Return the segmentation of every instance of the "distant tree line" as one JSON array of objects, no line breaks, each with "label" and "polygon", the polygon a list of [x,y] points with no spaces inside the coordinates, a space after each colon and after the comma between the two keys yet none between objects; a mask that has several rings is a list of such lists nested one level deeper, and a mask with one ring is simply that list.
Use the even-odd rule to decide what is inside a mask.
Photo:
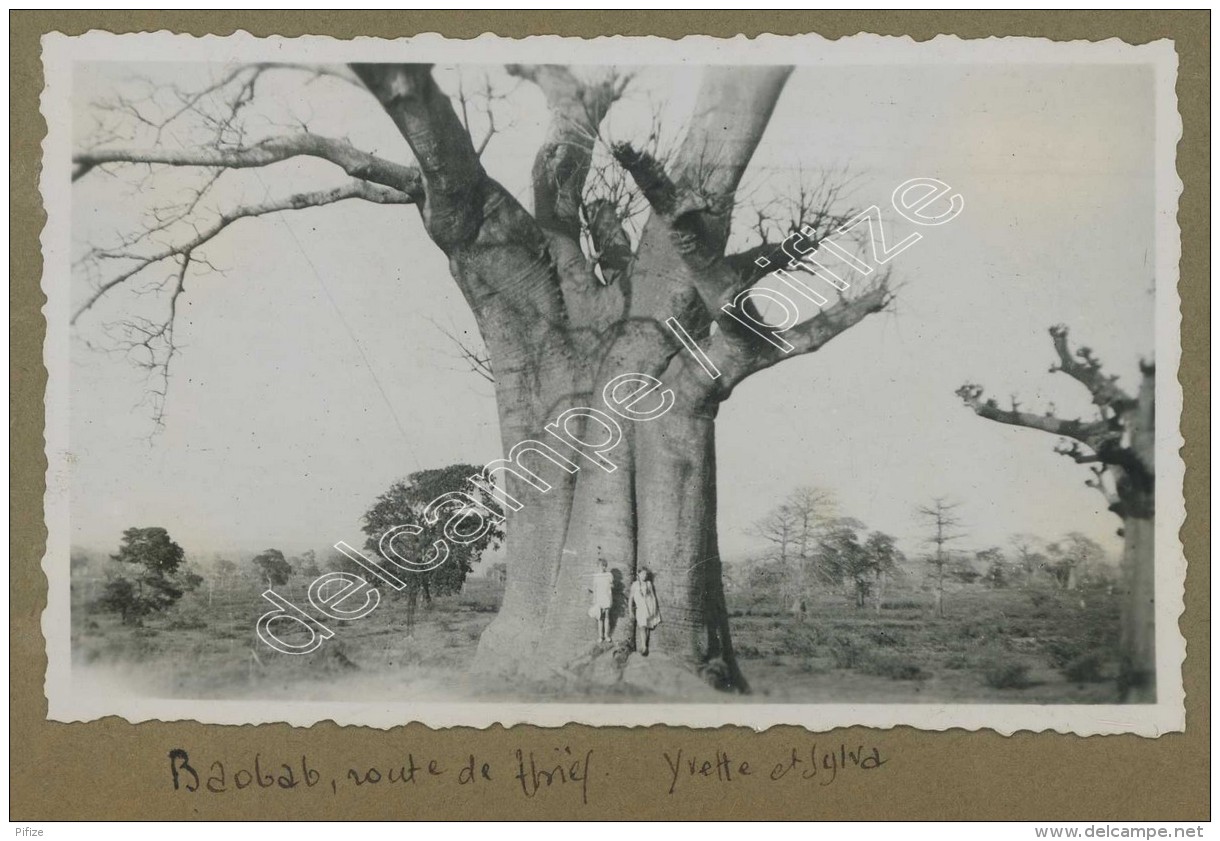
[{"label": "distant tree line", "polygon": [[773,593],[797,615],[803,614],[809,597],[820,591],[836,589],[848,592],[861,609],[871,600],[879,611],[887,579],[897,572],[906,559],[897,548],[895,538],[879,531],[870,531],[859,520],[839,515],[837,502],[831,492],[819,488],[801,487],[792,492],[782,503],[753,525],[751,533],[768,544],[764,553],[751,564],[746,577],[746,586],[754,594]]},{"label": "distant tree line", "polygon": [[920,582],[933,592],[932,610],[937,617],[944,617],[946,584],[981,586],[994,589],[1046,586],[1069,590],[1098,587],[1113,589],[1117,574],[1101,545],[1077,531],[1049,541],[1027,533],[1013,535],[1007,547],[995,546],[969,551],[956,548],[956,543],[967,536],[958,512],[959,505],[940,497],[917,507],[915,514],[925,531],[927,551],[910,559],[898,548],[894,536],[870,529],[858,519],[842,515],[832,491],[801,486],[751,527],[750,534],[761,540],[764,549],[748,562],[744,576],[739,574],[733,582],[756,600],[774,600],[798,615],[812,596],[835,592],[852,598],[859,609],[870,604],[880,612],[889,581]]}]

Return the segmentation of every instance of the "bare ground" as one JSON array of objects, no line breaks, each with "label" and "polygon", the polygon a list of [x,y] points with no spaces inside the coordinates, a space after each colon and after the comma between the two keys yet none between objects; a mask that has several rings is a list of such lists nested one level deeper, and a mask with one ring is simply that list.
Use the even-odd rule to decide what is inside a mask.
[{"label": "bare ground", "polygon": [[[831,596],[812,604],[804,622],[766,606],[732,609],[735,646],[752,692],[746,696],[709,693],[680,700],[780,703],[1115,703],[1113,646],[1117,636],[1117,598],[1103,591],[1083,593],[1048,590],[988,590],[965,589],[946,598],[947,618],[930,619],[926,594],[914,593],[885,604],[879,614]],[[375,700],[590,700],[616,702],[667,700],[636,681],[594,689],[558,679],[553,683],[510,686],[468,671],[480,634],[494,616],[499,590],[479,580],[461,596],[437,600],[421,613],[413,634],[406,634],[403,605],[389,598],[367,619],[334,624],[335,635],[318,654],[300,657],[280,655],[259,642],[253,630],[257,617],[269,607],[253,583],[238,584],[223,592],[189,594],[167,614],[147,619],[142,627],[124,626],[115,616],[91,611],[83,593],[73,596],[73,676],[120,686],[144,697],[216,699]],[[281,594],[304,605],[302,588],[289,585]],[[646,685],[648,669],[634,667]]]}]

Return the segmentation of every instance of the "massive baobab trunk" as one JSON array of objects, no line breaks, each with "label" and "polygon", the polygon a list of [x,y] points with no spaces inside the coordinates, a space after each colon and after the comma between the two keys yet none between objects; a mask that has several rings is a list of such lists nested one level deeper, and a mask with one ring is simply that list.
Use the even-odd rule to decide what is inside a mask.
[{"label": "massive baobab trunk", "polygon": [[[204,150],[196,154],[109,151],[75,156],[76,178],[100,164],[121,161],[213,166],[258,166],[303,154],[331,161],[357,179],[351,187],[324,194],[306,193],[229,214],[216,230],[237,218],[352,199],[418,206],[428,235],[444,254],[482,335],[494,379],[504,460],[496,469],[513,504],[507,504],[508,579],[502,609],[479,643],[479,665],[538,676],[573,673],[573,663],[629,651],[633,634],[622,601],[638,566],[653,569],[663,622],[654,636],[656,651],[721,688],[745,688],[730,643],[716,534],[715,421],[719,405],[742,379],[789,356],[812,352],[889,301],[885,279],[840,300],[784,333],[791,347],[783,352],[721,310],[764,277],[768,259],[782,259],[778,245],[761,244],[740,254],[725,254],[736,191],[790,72],[784,67],[713,68],[706,71],[683,142],[664,165],[647,152],[616,143],[612,155],[652,212],[633,244],[614,202],[590,198],[585,189],[601,124],[626,82],[610,73],[599,81],[582,80],[565,67],[513,65],[507,70],[541,90],[552,120],[532,169],[533,207],[529,211],[486,172],[468,129],[426,65],[360,64],[351,68],[394,123],[415,155],[417,167],[396,164],[312,134],[260,143],[249,149]],[[606,456],[613,469],[582,453],[546,451],[547,425],[568,409],[600,406],[607,383],[626,373],[656,377],[672,395],[673,407],[655,420],[622,423],[623,437]],[[600,558],[607,560],[617,581],[612,651],[598,650],[588,591]],[[822,206],[813,218],[790,220],[815,246],[836,221]],[[665,324],[676,317],[719,374],[712,378]],[[589,442],[600,433],[583,417],[569,428]],[[186,265],[193,244],[168,255]],[[738,310],[758,315],[747,300]]]},{"label": "massive baobab trunk", "polygon": [[1151,363],[1141,363],[1141,384],[1134,398],[1116,385],[1116,378],[1102,373],[1101,363],[1086,346],[1070,352],[1067,327],[1057,326],[1049,329],[1059,361],[1052,370],[1066,373],[1087,387],[1099,412],[1098,420],[1065,420],[1051,416],[1021,412],[1016,404],[1009,410],[1002,409],[992,400],[983,401],[981,386],[965,385],[957,393],[982,417],[1000,422],[1058,434],[1072,443],[1055,449],[1079,463],[1092,465],[1093,478],[1086,483],[1104,494],[1112,512],[1121,518],[1124,546],[1121,567],[1123,580],[1119,688],[1123,699],[1134,702],[1155,702],[1155,366]]}]

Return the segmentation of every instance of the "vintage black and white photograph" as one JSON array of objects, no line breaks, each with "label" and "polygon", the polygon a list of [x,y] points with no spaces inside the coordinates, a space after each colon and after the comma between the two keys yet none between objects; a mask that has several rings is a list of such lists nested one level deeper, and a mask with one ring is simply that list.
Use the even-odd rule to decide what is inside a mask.
[{"label": "vintage black and white photograph", "polygon": [[796,36],[747,38],[279,39],[97,33],[45,36],[44,252],[47,335],[48,698],[51,718],[398,725],[591,724],[899,726],[1153,735],[1182,728],[1182,478],[1180,418],[1175,55],[1171,44]]}]

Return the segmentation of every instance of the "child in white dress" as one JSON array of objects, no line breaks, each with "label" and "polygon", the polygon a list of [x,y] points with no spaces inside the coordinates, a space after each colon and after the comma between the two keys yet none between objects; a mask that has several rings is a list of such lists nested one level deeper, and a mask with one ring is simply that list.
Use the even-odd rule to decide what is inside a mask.
[{"label": "child in white dress", "polygon": [[613,598],[613,577],[609,571],[607,562],[602,558],[599,562],[600,571],[594,574],[591,590],[593,597],[593,603],[589,612],[590,617],[597,621],[599,642],[603,643],[610,641],[610,614]]}]

